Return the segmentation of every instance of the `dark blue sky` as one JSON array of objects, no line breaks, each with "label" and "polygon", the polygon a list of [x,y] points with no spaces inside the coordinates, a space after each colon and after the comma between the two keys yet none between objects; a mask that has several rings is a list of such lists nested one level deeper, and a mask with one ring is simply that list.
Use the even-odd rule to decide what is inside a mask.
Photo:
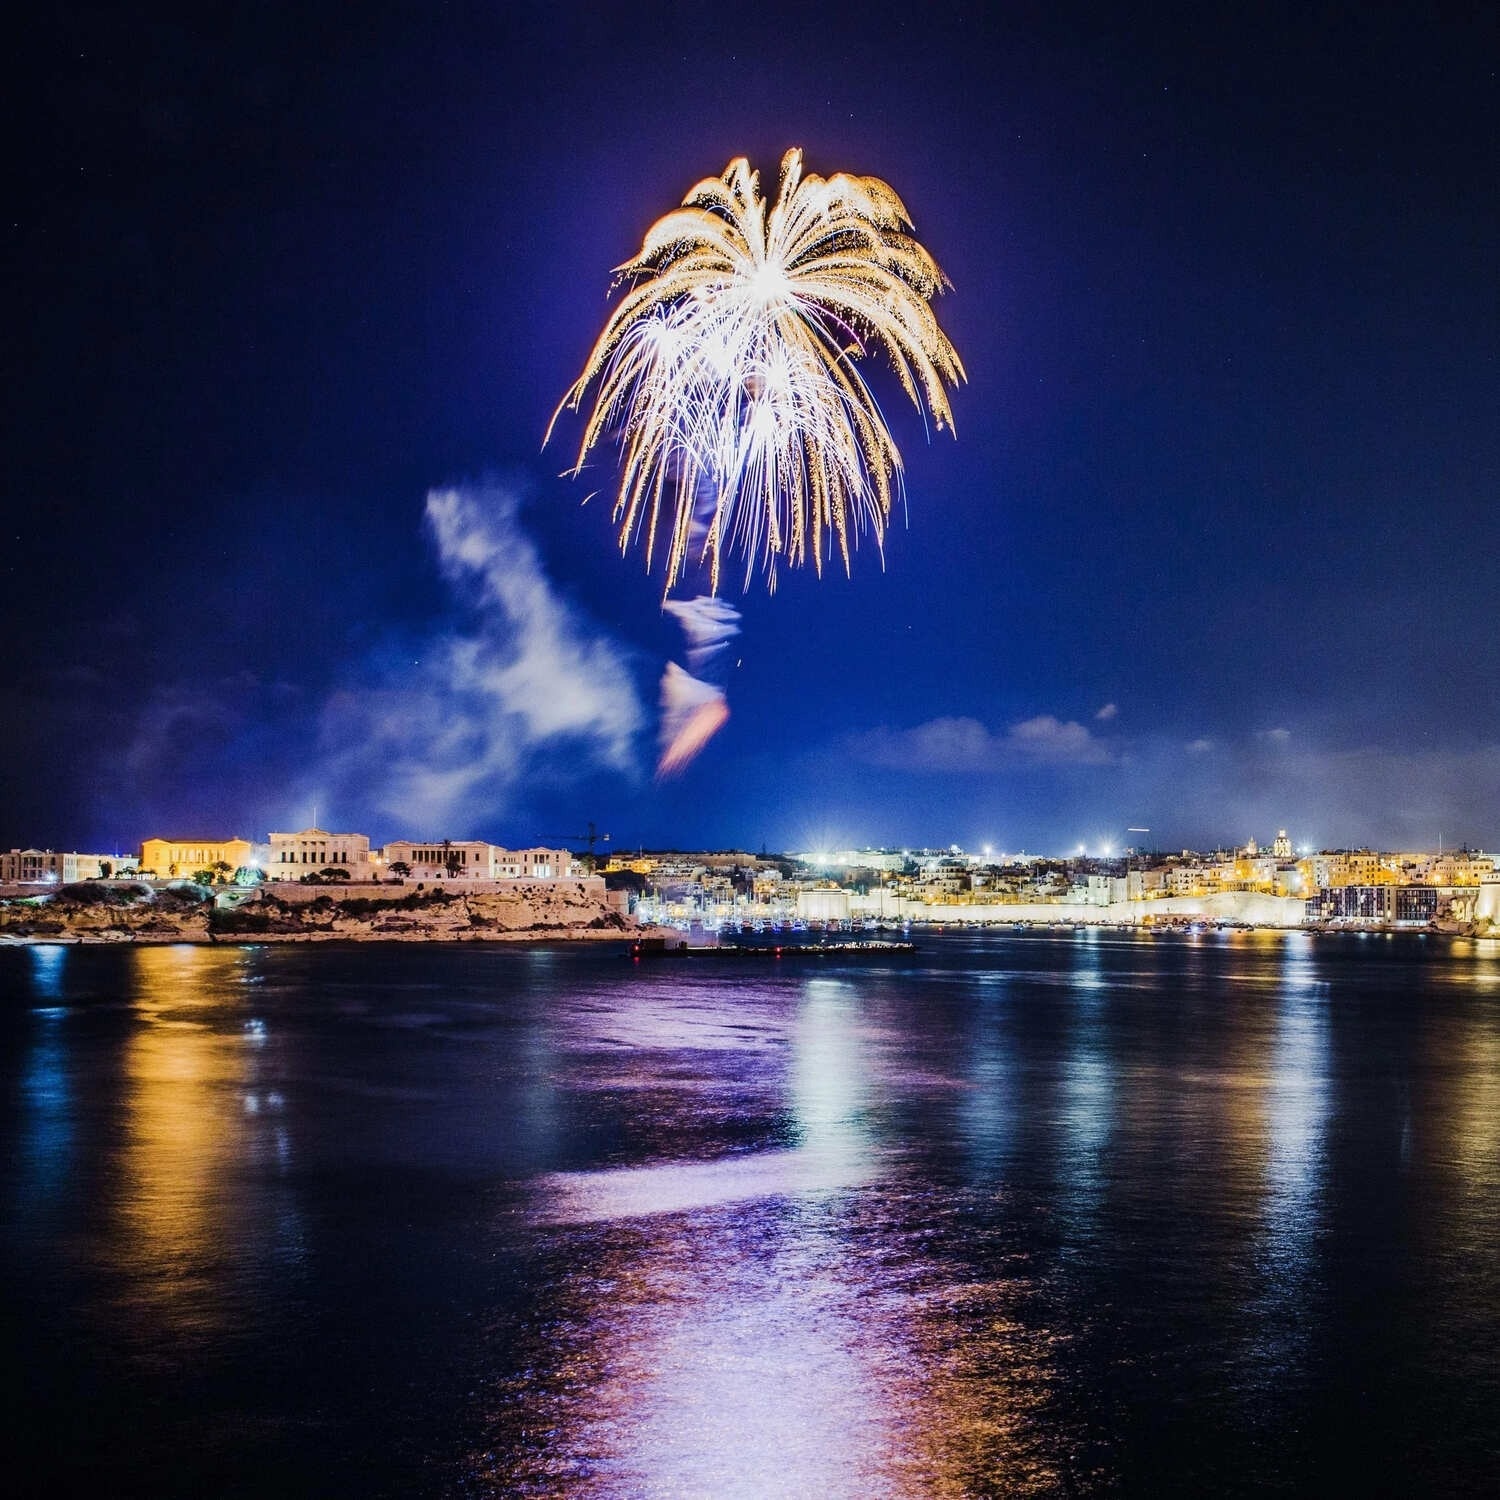
[{"label": "dark blue sky", "polygon": [[[6,94],[17,159],[5,218],[7,436],[0,560],[7,668],[0,680],[0,845],[128,846],[153,833],[244,833],[321,821],[371,832],[527,842],[597,824],[620,842],[804,846],[833,840],[1068,848],[1146,823],[1168,848],[1291,830],[1312,843],[1500,842],[1500,631],[1496,627],[1496,28],[1493,8],[1205,7],[978,6],[943,9],[846,6],[421,6],[61,7],[15,39]],[[681,642],[637,556],[618,556],[606,508],[559,474],[572,450],[539,451],[541,432],[606,315],[609,272],[693,182],[747,153],[767,177],[794,143],[814,170],[871,172],[893,183],[955,287],[938,307],[971,375],[956,401],[958,440],[933,439],[886,393],[907,462],[910,524],[856,557],[854,577],[797,575],[744,599],[725,729],[681,779],[655,785],[656,679]],[[447,492],[490,549],[477,572],[426,515],[429,491]]]}]

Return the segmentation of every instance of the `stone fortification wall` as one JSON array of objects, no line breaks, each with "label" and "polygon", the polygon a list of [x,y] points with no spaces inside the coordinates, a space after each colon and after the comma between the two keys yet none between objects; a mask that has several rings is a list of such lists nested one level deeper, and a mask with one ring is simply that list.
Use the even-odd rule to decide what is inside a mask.
[{"label": "stone fortification wall", "polygon": [[530,899],[549,900],[556,891],[575,890],[602,901],[607,895],[604,878],[597,876],[548,879],[513,878],[492,880],[467,879],[389,880],[370,882],[331,882],[320,884],[268,881],[259,889],[287,904],[310,904],[320,898],[386,900],[401,899],[416,893],[425,895],[438,890],[454,897],[478,894],[499,894],[513,896],[520,891],[531,893]]},{"label": "stone fortification wall", "polygon": [[1493,925],[1500,925],[1500,880],[1482,882],[1476,901],[1475,916],[1477,921],[1487,922]]}]

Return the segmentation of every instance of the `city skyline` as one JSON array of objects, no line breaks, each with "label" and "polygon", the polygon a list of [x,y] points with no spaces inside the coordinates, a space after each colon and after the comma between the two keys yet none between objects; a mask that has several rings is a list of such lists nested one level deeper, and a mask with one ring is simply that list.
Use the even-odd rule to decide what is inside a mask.
[{"label": "city skyline", "polygon": [[[1044,6],[920,23],[891,7],[767,14],[751,38],[729,18],[678,9],[472,16],[381,13],[354,36],[332,8],[268,9],[251,22],[154,5],[144,21],[66,8],[29,22],[31,72],[17,99],[28,143],[10,229],[16,404],[4,503],[9,671],[0,687],[0,846],[111,847],[152,828],[284,827],[289,807],[329,809],[380,839],[432,826],[547,844],[593,820],[620,844],[809,848],[916,841],[1067,850],[1145,823],[1168,849],[1294,825],[1314,847],[1500,843],[1500,722],[1482,685],[1496,674],[1488,511],[1497,475],[1493,185],[1484,70],[1494,30],[1477,12],[1419,21],[1288,7],[1231,18]],[[787,569],[774,596],[723,591],[743,616],[728,670],[729,721],[681,777],[657,781],[657,683],[680,638],[639,556],[619,556],[609,518],[613,454],[565,481],[570,442],[541,452],[542,433],[609,310],[608,279],[664,205],[741,153],[765,170],[800,143],[813,170],[875,173],[893,184],[954,287],[937,304],[971,377],[953,396],[957,442],[937,441],[881,387],[907,473],[882,560],[868,545],[823,579]]]}]

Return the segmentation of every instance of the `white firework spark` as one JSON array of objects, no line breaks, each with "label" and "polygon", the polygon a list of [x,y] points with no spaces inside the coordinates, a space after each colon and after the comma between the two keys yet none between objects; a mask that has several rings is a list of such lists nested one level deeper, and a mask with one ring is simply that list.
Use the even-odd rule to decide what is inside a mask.
[{"label": "white firework spark", "polygon": [[770,206],[744,157],[692,188],[681,207],[655,222],[636,257],[617,270],[618,281],[629,286],[553,420],[565,409],[579,410],[595,381],[599,388],[581,440],[575,474],[598,443],[617,434],[623,456],[615,512],[622,549],[642,540],[650,567],[660,526],[667,532],[666,588],[681,578],[694,552],[710,569],[710,589],[716,592],[726,551],[743,555],[748,587],[758,562],[774,589],[777,563],[822,565],[835,547],[848,571],[851,545],[867,524],[882,548],[902,459],[857,362],[871,351],[884,355],[907,395],[940,429],[953,427],[946,388],[964,378],[963,366],[929,304],[947,283],[929,253],[911,236],[908,211],[889,186],[875,177],[804,174],[800,149],[783,158],[777,201]]}]

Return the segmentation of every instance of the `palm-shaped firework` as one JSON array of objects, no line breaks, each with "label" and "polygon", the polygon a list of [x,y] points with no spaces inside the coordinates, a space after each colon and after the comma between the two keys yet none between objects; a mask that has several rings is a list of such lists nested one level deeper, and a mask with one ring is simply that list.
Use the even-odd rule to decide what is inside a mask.
[{"label": "palm-shaped firework", "polygon": [[622,549],[643,539],[650,567],[660,525],[670,532],[665,585],[670,589],[694,554],[708,564],[714,591],[726,550],[745,557],[747,587],[759,562],[774,589],[777,563],[803,564],[810,548],[817,571],[834,545],[849,568],[851,539],[868,523],[881,547],[902,460],[857,362],[872,350],[883,351],[909,398],[941,428],[953,426],[945,387],[964,378],[963,366],[929,304],[947,282],[929,253],[913,238],[906,208],[888,185],[873,177],[804,174],[800,149],[783,157],[778,198],[770,207],[744,157],[692,188],[682,205],[653,224],[637,256],[616,271],[627,290],[558,411],[579,409],[596,380],[598,392],[581,441],[575,475],[600,439],[618,435],[623,467],[615,511]]}]

